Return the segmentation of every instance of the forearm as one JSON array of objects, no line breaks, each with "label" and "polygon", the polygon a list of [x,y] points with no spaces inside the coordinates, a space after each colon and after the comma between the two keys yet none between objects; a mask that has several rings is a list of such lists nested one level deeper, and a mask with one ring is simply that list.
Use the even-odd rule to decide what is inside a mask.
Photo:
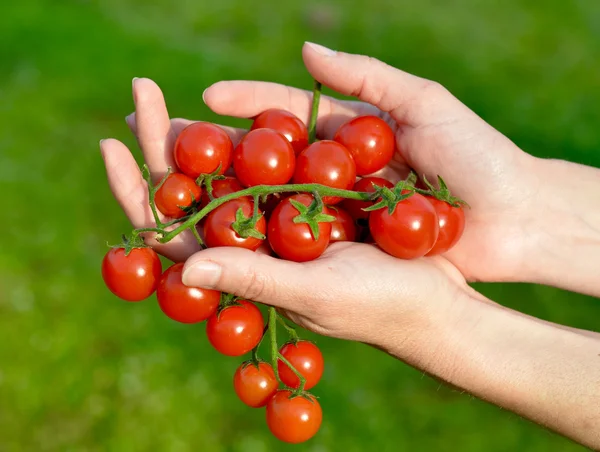
[{"label": "forearm", "polygon": [[528,281],[557,287],[594,296],[600,297],[600,169],[585,166],[563,161],[535,159],[535,175],[539,194],[537,204],[539,209],[529,225],[528,238],[524,252],[527,261],[525,271],[529,276]]},{"label": "forearm", "polygon": [[453,312],[413,330],[418,332],[409,339],[394,336],[378,347],[414,366],[472,394],[547,427],[590,447],[600,448],[600,339],[557,327],[511,310],[464,295],[454,303]]}]

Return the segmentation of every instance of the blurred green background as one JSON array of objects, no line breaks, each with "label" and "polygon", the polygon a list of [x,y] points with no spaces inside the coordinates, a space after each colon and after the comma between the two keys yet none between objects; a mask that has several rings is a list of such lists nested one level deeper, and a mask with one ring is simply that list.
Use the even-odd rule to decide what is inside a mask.
[{"label": "blurred green background", "polygon": [[[479,114],[530,153],[600,166],[600,46],[600,2],[592,0],[565,1],[473,0],[378,0],[194,1],[88,0],[70,1],[30,0],[0,5],[0,187],[2,194],[0,257],[0,451],[350,451],[447,450],[476,451],[575,451],[583,449],[514,415],[440,385],[403,364],[363,345],[317,337],[327,360],[326,374],[316,392],[326,413],[322,430],[314,440],[301,446],[287,446],[271,438],[262,411],[247,409],[235,398],[230,381],[239,360],[220,356],[208,346],[202,326],[186,327],[165,319],[153,300],[140,304],[121,303],[104,288],[98,268],[108,242],[131,229],[108,190],[97,140],[117,136],[139,152],[123,120],[132,110],[130,79],[135,76],[152,77],[163,87],[172,116],[216,120],[203,104],[200,96],[206,86],[221,79],[260,79],[310,88],[312,83],[301,62],[300,47],[306,39],[340,50],[371,55],[411,72],[442,82]],[[529,285],[482,285],[478,287],[499,302],[548,320],[588,329],[596,329],[600,311],[598,300]],[[227,124],[240,125],[248,122],[225,119]]]}]

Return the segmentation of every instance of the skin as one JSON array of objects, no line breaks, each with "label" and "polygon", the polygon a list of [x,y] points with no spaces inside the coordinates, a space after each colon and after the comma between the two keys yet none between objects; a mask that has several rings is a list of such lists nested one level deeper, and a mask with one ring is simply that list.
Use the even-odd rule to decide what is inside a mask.
[{"label": "skin", "polygon": [[[407,163],[430,180],[441,174],[455,195],[468,201],[464,237],[448,254],[409,261],[398,260],[369,245],[344,242],[332,244],[318,260],[305,263],[286,262],[241,249],[210,249],[194,254],[194,238],[186,235],[156,249],[174,260],[186,260],[183,279],[186,284],[214,288],[278,307],[297,323],[320,334],[368,343],[424,372],[594,449],[600,448],[600,334],[546,322],[500,306],[472,289],[468,281],[511,281],[544,284],[600,298],[600,210],[596,207],[600,190],[600,170],[564,161],[539,159],[529,155],[489,125],[437,83],[408,74],[369,57],[336,52],[306,43],[301,51],[309,74],[340,94],[358,97],[358,101],[338,101],[323,95],[319,110],[318,137],[331,140],[340,124],[357,115],[374,114],[384,118],[393,129],[399,151],[379,175],[395,181],[407,173]],[[285,108],[303,119],[309,114],[311,93],[273,83],[238,81],[214,83],[203,95],[206,104],[217,114],[250,118],[271,107]],[[170,120],[159,88],[147,78],[134,81],[135,114],[128,119],[153,174],[163,173],[170,159],[168,150],[184,120]],[[135,227],[152,225],[144,182],[129,150],[117,140],[105,140],[101,145],[111,189]],[[244,131],[227,129],[235,142]]]}]

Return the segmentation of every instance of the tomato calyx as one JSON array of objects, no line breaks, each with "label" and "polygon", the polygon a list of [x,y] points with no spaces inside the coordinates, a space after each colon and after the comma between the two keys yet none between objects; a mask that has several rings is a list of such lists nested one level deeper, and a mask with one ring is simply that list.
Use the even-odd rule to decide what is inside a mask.
[{"label": "tomato calyx", "polygon": [[229,293],[222,292],[220,302],[216,314],[218,318],[222,312],[227,309],[231,307],[238,306],[243,306],[239,300],[243,300],[243,298],[234,295]]},{"label": "tomato calyx", "polygon": [[314,395],[311,393],[307,391],[306,391],[287,387],[282,390],[286,390],[290,392],[288,399],[291,400],[298,397],[299,397],[303,398],[313,403],[320,397]]},{"label": "tomato calyx", "polygon": [[290,204],[300,213],[291,220],[297,224],[302,223],[306,223],[309,227],[313,236],[314,240],[318,240],[319,236],[319,223],[331,222],[335,221],[335,217],[323,212],[325,206],[319,193],[315,191],[313,194],[314,200],[308,207],[294,199],[290,199]]},{"label": "tomato calyx", "polygon": [[377,203],[361,210],[369,212],[381,209],[387,207],[389,215],[392,215],[395,210],[397,205],[404,200],[412,196],[416,190],[411,183],[411,177],[401,181],[392,189],[382,186],[378,186],[374,185],[375,189],[374,196],[380,199]]},{"label": "tomato calyx", "polygon": [[222,168],[221,162],[212,173],[206,173],[200,174],[196,180],[196,184],[201,187],[204,186],[210,201],[214,200],[213,192],[212,181],[217,180],[221,180],[227,178],[223,175],[219,174]]},{"label": "tomato calyx", "polygon": [[143,238],[136,234],[133,234],[129,237],[123,233],[122,238],[122,242],[116,245],[107,245],[111,248],[124,248],[125,257],[129,255],[133,249],[142,248],[152,248],[146,244]]},{"label": "tomato calyx", "polygon": [[441,201],[443,201],[449,204],[453,207],[461,207],[465,206],[469,207],[466,201],[452,195],[447,185],[441,176],[437,175],[438,183],[438,189],[423,175],[422,180],[429,190],[424,190],[416,188],[415,189],[418,193],[431,196]]},{"label": "tomato calyx", "polygon": [[263,214],[258,209],[259,201],[258,196],[254,196],[254,212],[250,217],[246,217],[241,207],[236,211],[235,220],[231,225],[231,227],[240,237],[245,238],[252,237],[261,240],[267,239],[265,235],[259,231],[256,227],[257,222],[262,218]]}]

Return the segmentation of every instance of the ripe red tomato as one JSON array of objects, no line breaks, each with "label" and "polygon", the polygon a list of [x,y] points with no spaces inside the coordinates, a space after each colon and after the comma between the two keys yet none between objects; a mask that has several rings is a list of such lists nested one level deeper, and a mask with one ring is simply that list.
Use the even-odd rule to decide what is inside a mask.
[{"label": "ripe red tomato", "polygon": [[433,247],[427,254],[427,256],[442,254],[446,252],[454,246],[459,240],[464,232],[465,224],[464,208],[460,207],[454,207],[447,203],[432,197],[426,197],[435,209],[438,217],[439,229],[439,235]]},{"label": "ripe red tomato", "polygon": [[218,126],[214,124],[203,122],[195,122],[186,127],[177,138],[174,148],[174,158],[177,165],[180,170],[187,175],[195,179],[201,174],[206,174],[214,172],[221,165],[219,174],[223,174],[230,167],[232,158],[233,148],[233,144],[230,138],[224,130]]},{"label": "ripe red tomato", "polygon": [[186,215],[186,212],[179,207],[185,208],[200,200],[201,192],[201,188],[196,184],[195,180],[181,173],[171,173],[155,194],[155,203],[158,210],[166,216],[174,218],[180,218]]},{"label": "ripe red tomato", "polygon": [[[239,235],[233,230],[232,226],[236,219],[236,212],[241,208],[246,218],[250,218],[253,213],[253,207],[254,203],[245,198],[238,198],[229,201],[216,208],[208,215],[204,224],[204,237],[205,243],[209,248],[221,246],[231,246],[245,248],[254,251],[260,246],[263,240],[251,236],[244,238]],[[255,228],[262,234],[266,234],[266,221],[263,215],[257,222]]]},{"label": "ripe red tomato", "polygon": [[[352,188],[355,182],[356,176],[356,166],[351,154],[345,147],[334,141],[326,140],[313,143],[305,149],[298,155],[293,180],[294,183],[304,184],[309,183],[316,183],[335,188],[344,189],[348,190]],[[322,199],[327,204],[332,205],[340,202],[343,198],[329,196]]]},{"label": "ripe red tomato", "polygon": [[[290,343],[284,345],[280,350],[283,357],[287,359],[306,380],[304,389],[309,390],[315,386],[320,380],[322,376],[324,368],[324,362],[322,354],[318,347],[314,343],[307,341],[298,341],[296,344]],[[278,370],[281,381],[286,385],[292,388],[298,388],[300,385],[300,380],[288,366],[283,361],[278,360]]]},{"label": "ripe red tomato", "polygon": [[[370,213],[361,209],[369,207],[374,203],[367,201],[363,201],[348,199],[344,199],[341,205],[356,221],[361,220],[367,220]],[[360,192],[368,192],[372,193],[375,192],[374,184],[378,186],[384,186],[390,189],[394,187],[393,183],[385,179],[378,177],[365,177],[358,180],[353,187],[353,191]]]},{"label": "ripe red tomato", "polygon": [[379,247],[391,255],[403,259],[411,259],[421,257],[431,250],[437,239],[439,232],[438,218],[435,209],[425,196],[416,193],[400,202],[399,202],[391,215],[386,207],[372,211],[369,217],[369,229],[373,238]]},{"label": "ripe red tomato", "polygon": [[[214,199],[230,194],[240,191],[244,188],[235,177],[227,177],[224,179],[217,179],[212,181],[212,194]],[[210,201],[210,199],[206,190],[203,190],[201,197],[201,201],[200,208],[204,208]]]},{"label": "ripe red tomato", "polygon": [[251,362],[247,362],[240,365],[235,372],[233,380],[234,390],[242,402],[247,405],[254,408],[264,407],[268,401],[276,392],[279,384],[275,376],[272,366],[266,363],[261,362],[257,365]]},{"label": "ripe red tomato", "polygon": [[393,157],[395,149],[395,137],[393,132],[389,125],[379,117],[373,116],[361,116],[352,119],[341,126],[336,133],[333,140],[345,146],[351,152],[356,164],[356,173],[359,175],[365,175],[373,173],[381,169],[387,165]]},{"label": "ripe red tomato", "polygon": [[208,340],[215,349],[221,353],[228,356],[240,356],[252,350],[259,342],[262,336],[264,323],[262,314],[255,304],[245,300],[239,300],[240,305],[227,307],[221,311],[214,314],[208,319],[206,329]]},{"label": "ripe red tomato", "polygon": [[[322,222],[318,223],[319,236],[316,241],[309,226],[305,223],[294,223],[293,219],[299,214],[298,210],[291,204],[290,200],[295,200],[307,206],[313,202],[313,196],[306,194],[296,194],[282,200],[272,213],[267,226],[267,236],[271,249],[281,258],[292,261],[301,262],[315,259],[323,253],[329,244],[331,232],[331,222]],[[323,213],[330,213],[326,207]]]},{"label": "ripe red tomato", "polygon": [[302,151],[308,144],[308,130],[305,124],[297,117],[288,111],[280,109],[270,109],[263,112],[256,117],[251,127],[251,130],[262,128],[272,129],[286,137],[291,144],[296,154]]},{"label": "ripe red tomato", "polygon": [[247,187],[258,185],[275,185],[286,184],[293,177],[295,165],[295,155],[291,144],[283,135],[270,129],[256,129],[245,135],[235,149],[233,156],[233,166],[237,177],[241,184]]},{"label": "ripe red tomato", "polygon": [[104,257],[101,270],[103,279],[106,285],[113,294],[124,300],[133,302],[144,300],[153,294],[157,286],[162,270],[162,264],[157,254],[153,249],[145,247],[132,249],[126,257],[124,248],[119,247],[117,248],[111,248]]},{"label": "ripe red tomato", "polygon": [[220,301],[220,292],[208,289],[189,287],[182,283],[182,274],[184,263],[176,263],[167,269],[163,274],[160,280],[157,290],[157,297],[159,306],[165,315],[178,322],[187,324],[198,323],[207,319],[216,312]]},{"label": "ripe red tomato", "polygon": [[308,399],[302,396],[298,396],[291,398],[292,393],[288,390],[279,390],[275,394],[268,402],[266,408],[266,418],[267,424],[270,430],[275,437],[282,441],[295,444],[304,442],[312,438],[318,431],[322,422],[322,409],[317,399],[312,396],[308,396]]},{"label": "ripe red tomato", "polygon": [[332,228],[330,238],[330,242],[343,241],[349,241],[353,242],[356,241],[357,235],[357,229],[353,219],[347,211],[337,207],[329,209],[329,213],[337,219],[332,224]]}]

